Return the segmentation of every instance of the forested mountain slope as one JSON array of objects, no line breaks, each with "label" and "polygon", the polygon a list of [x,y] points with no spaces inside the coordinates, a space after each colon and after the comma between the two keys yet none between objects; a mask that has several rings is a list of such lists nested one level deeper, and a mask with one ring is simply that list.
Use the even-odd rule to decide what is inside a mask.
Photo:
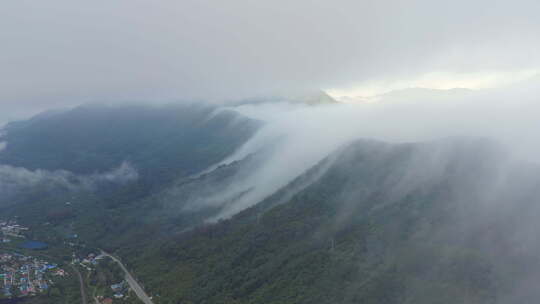
[{"label": "forested mountain slope", "polygon": [[359,141],[341,150],[324,162],[332,162],[319,179],[282,204],[262,203],[218,224],[205,226],[164,241],[155,242],[152,248],[134,247],[119,249],[153,294],[159,294],[158,303],[481,303],[532,303],[539,295],[537,289],[529,283],[538,280],[540,242],[536,232],[538,227],[540,170],[537,166],[513,161],[500,147],[482,139],[448,139],[435,142],[396,145],[367,141]]},{"label": "forested mountain slope", "polygon": [[265,153],[261,151],[201,174],[197,174],[229,155],[250,137],[260,124],[232,112],[216,111],[211,107],[176,106],[171,108],[144,109],[137,107],[83,107],[67,112],[49,114],[8,126],[6,136],[7,148],[1,153],[0,180],[7,190],[14,186],[13,181],[26,182],[25,191],[14,192],[13,203],[1,207],[0,212],[7,218],[17,217],[22,224],[30,227],[34,238],[59,247],[75,232],[89,246],[117,253],[141,281],[156,303],[307,303],[533,303],[540,295],[534,285],[540,272],[538,228],[540,184],[540,167],[515,160],[501,147],[487,140],[475,138],[450,138],[429,142],[398,144],[360,140],[339,149],[285,187],[229,219],[215,218],[252,189],[235,186],[265,161]]},{"label": "forested mountain slope", "polygon": [[27,121],[7,124],[2,141],[7,142],[7,146],[0,154],[0,164],[4,164],[28,169],[65,170],[78,174],[90,174],[107,171],[119,166],[124,162],[128,162],[137,168],[142,177],[157,182],[162,182],[178,176],[187,176],[198,172],[228,156],[251,136],[260,124],[230,111],[218,111],[215,106],[195,105],[141,106],[128,105],[124,106],[112,106],[90,105],[78,107],[68,111],[45,113]]},{"label": "forested mountain slope", "polygon": [[0,152],[0,212],[5,217],[19,216],[24,223],[30,226],[38,226],[51,221],[60,226],[74,221],[75,228],[90,241],[109,240],[111,230],[124,232],[115,234],[114,240],[131,239],[137,229],[147,229],[146,224],[161,227],[163,223],[160,218],[148,218],[148,208],[155,210],[161,203],[154,199],[179,184],[189,182],[197,174],[220,161],[234,152],[254,134],[262,123],[245,117],[237,113],[208,105],[124,106],[86,105],[66,111],[46,112],[29,120],[11,123],[3,130],[0,142],[6,142],[6,148]]}]

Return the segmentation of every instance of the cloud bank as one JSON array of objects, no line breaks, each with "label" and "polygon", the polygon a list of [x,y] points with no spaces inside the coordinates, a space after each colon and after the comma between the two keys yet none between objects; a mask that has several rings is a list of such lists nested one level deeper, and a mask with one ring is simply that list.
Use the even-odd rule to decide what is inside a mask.
[{"label": "cloud bank", "polygon": [[233,175],[230,187],[221,188],[218,192],[207,193],[193,201],[193,207],[203,201],[213,205],[228,204],[217,218],[228,217],[259,202],[289,183],[338,149],[357,139],[371,139],[395,143],[428,141],[451,137],[474,137],[485,138],[503,144],[514,157],[540,163],[540,136],[536,131],[540,129],[540,123],[537,118],[540,114],[540,83],[536,79],[512,87],[477,91],[463,90],[442,91],[438,90],[414,89],[394,92],[381,97],[380,101],[375,103],[322,105],[317,107],[285,103],[272,103],[240,106],[229,108],[249,117],[266,121],[264,127],[234,154],[215,167],[243,160],[253,155],[258,155],[250,164]]},{"label": "cloud bank", "polygon": [[265,94],[269,92],[320,89],[350,89],[368,82],[393,82],[411,78],[415,79],[431,73],[444,73],[458,79],[471,75],[540,69],[540,20],[537,15],[540,5],[539,1],[455,1],[444,3],[425,0],[397,1],[388,0],[368,1],[339,0],[331,2],[318,0],[278,1],[265,2],[243,0],[221,1],[197,0],[148,2],[144,0],[96,1],[81,3],[65,0],[41,2],[21,0],[5,2],[0,13],[0,27],[5,29],[0,35],[3,45],[0,61],[0,121],[6,121],[48,108],[73,105],[93,101],[157,100],[199,99],[223,101]]},{"label": "cloud bank", "polygon": [[0,202],[7,202],[16,195],[24,191],[38,187],[61,187],[72,191],[79,190],[89,190],[101,183],[109,183],[124,184],[138,179],[138,175],[137,170],[128,163],[124,162],[118,167],[108,172],[89,175],[77,175],[65,170],[52,171],[42,170],[29,170],[25,168],[6,165],[0,165],[0,198]]}]

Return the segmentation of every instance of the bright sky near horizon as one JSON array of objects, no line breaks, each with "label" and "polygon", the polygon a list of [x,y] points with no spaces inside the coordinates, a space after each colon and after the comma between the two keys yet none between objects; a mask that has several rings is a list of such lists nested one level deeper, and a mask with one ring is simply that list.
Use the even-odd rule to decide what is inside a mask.
[{"label": "bright sky near horizon", "polygon": [[342,99],[345,97],[372,97],[398,90],[410,88],[421,88],[443,90],[456,89],[456,88],[477,90],[479,89],[498,88],[515,84],[529,80],[534,78],[540,76],[540,70],[530,69],[531,70],[509,71],[495,71],[479,73],[428,73],[415,78],[395,80],[368,81],[357,85],[344,88],[331,88],[325,90],[329,95],[337,99]]},{"label": "bright sky near horizon", "polygon": [[165,0],[157,2],[145,0],[91,1],[54,0],[50,1],[10,0],[3,2],[0,12],[0,68],[0,122],[25,116],[50,108],[70,106],[89,102],[203,100],[217,102],[298,91],[325,89],[333,95],[371,95],[408,87],[446,88],[459,87],[476,88],[498,86],[527,76],[540,69],[540,1],[457,0],[453,1],[409,0],[405,1],[385,0],[285,0],[263,1],[239,0],[222,1],[204,0]]}]

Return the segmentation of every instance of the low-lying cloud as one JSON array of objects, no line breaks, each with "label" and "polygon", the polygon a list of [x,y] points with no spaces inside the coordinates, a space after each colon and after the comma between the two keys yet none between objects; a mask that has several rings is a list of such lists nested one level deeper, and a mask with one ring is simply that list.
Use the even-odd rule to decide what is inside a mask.
[{"label": "low-lying cloud", "polygon": [[59,187],[71,190],[89,190],[101,183],[109,183],[124,184],[138,179],[138,173],[136,169],[128,163],[124,162],[119,167],[104,173],[98,173],[90,175],[77,175],[71,172],[63,170],[52,171],[42,170],[29,170],[25,168],[6,165],[0,165],[0,192],[1,194],[0,201],[7,201],[23,191],[40,186],[49,187]]},{"label": "low-lying cloud", "polygon": [[260,154],[260,162],[250,166],[248,171],[240,170],[232,178],[235,182],[231,186],[203,199],[218,205],[227,200],[227,206],[217,218],[228,217],[259,202],[287,184],[339,148],[357,139],[364,138],[396,143],[426,141],[449,137],[482,137],[502,143],[517,157],[533,161],[540,161],[540,136],[536,131],[540,129],[540,122],[537,118],[540,114],[540,88],[538,80],[534,79],[518,86],[496,89],[474,91],[468,90],[451,90],[447,91],[416,89],[395,92],[381,97],[381,101],[374,103],[321,105],[316,107],[285,103],[273,103],[237,106],[231,109],[253,118],[267,122],[259,132],[233,155],[218,165],[224,165],[243,160],[250,155]]}]

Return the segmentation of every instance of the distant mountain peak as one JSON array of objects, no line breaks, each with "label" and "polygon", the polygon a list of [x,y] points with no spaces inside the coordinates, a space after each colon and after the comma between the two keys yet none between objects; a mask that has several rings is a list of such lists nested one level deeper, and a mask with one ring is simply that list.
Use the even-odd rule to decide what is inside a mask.
[{"label": "distant mountain peak", "polygon": [[332,97],[324,91],[320,90],[313,91],[302,91],[283,93],[278,93],[274,95],[246,99],[235,102],[231,102],[231,104],[238,106],[238,105],[253,104],[271,103],[282,102],[286,102],[296,104],[304,104],[312,106],[328,104],[336,104],[341,102]]},{"label": "distant mountain peak", "polygon": [[321,90],[300,94],[293,95],[287,98],[289,100],[293,102],[302,103],[310,105],[334,104],[339,102],[328,94]]}]

